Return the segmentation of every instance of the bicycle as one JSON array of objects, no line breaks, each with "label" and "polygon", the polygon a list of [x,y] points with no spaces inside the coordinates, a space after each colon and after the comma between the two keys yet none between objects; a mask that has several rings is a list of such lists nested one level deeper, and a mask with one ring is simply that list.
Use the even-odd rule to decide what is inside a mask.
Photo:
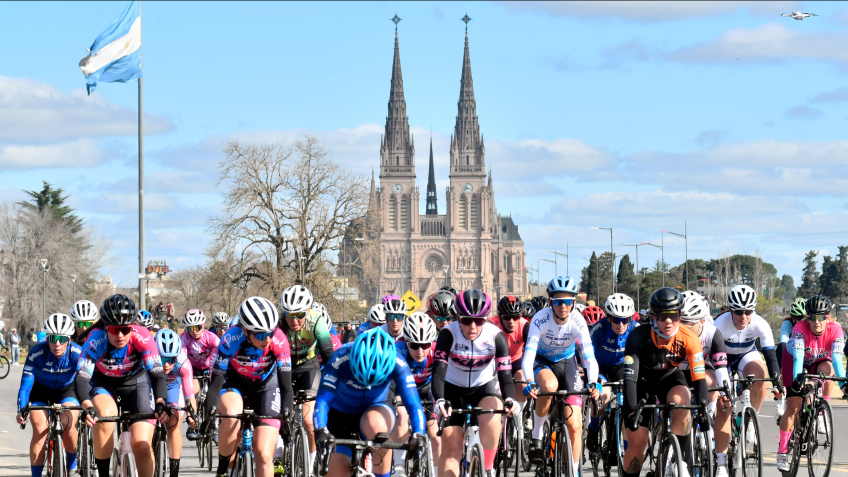
[{"label": "bicycle", "polygon": [[[305,390],[299,390],[296,394],[294,400],[294,408],[293,413],[294,417],[290,422],[288,428],[288,442],[286,442],[284,460],[287,465],[288,470],[287,474],[291,477],[309,477],[311,473],[309,466],[309,445],[307,432],[303,424],[303,405],[308,402],[315,400],[315,395],[310,394]],[[316,460],[313,471],[317,472],[318,464]]]},{"label": "bicycle", "polygon": [[[449,414],[458,414],[467,416],[464,425],[464,431],[463,448],[466,450],[460,462],[460,477],[486,477],[486,472],[484,464],[483,451],[482,444],[479,437],[479,424],[478,420],[480,414],[505,414],[509,412],[505,410],[487,409],[470,406],[466,409],[453,411]],[[441,437],[447,420],[444,416],[440,416],[437,435]]]},{"label": "bicycle", "polygon": [[[63,437],[64,427],[61,421],[62,412],[73,410],[83,410],[78,406],[63,406],[60,404],[55,404],[48,406],[28,406],[20,412],[22,416],[25,420],[30,412],[36,410],[48,411],[48,430],[47,439],[45,445],[45,465],[47,472],[47,477],[68,477],[69,473],[67,466],[67,459],[63,444]],[[20,429],[25,429],[26,425],[26,421],[20,425]]]},{"label": "bicycle", "polygon": [[80,473],[80,477],[96,477],[96,464],[93,451],[93,445],[92,428],[85,424],[84,415],[81,414],[77,421],[77,431],[78,435],[77,454],[78,468]]},{"label": "bicycle", "polygon": [[[833,449],[833,413],[829,402],[823,398],[823,387],[826,380],[838,382],[846,382],[848,378],[842,378],[820,374],[810,374],[802,373],[797,377],[804,380],[803,395],[803,402],[793,430],[789,440],[789,449],[790,468],[789,472],[782,472],[783,477],[794,477],[797,473],[801,455],[807,454],[809,477],[827,477],[831,468]],[[824,429],[819,428],[824,423]]]},{"label": "bicycle", "polygon": [[[520,455],[522,471],[529,472],[531,468],[532,464],[529,457],[529,450],[532,437],[532,432],[535,409],[535,399],[530,396],[526,396],[526,401],[525,406],[520,416],[521,430],[520,438],[521,442]],[[526,381],[520,381],[514,380],[514,384],[526,384]]]},{"label": "bicycle", "polygon": [[506,477],[510,474],[510,469],[514,467],[514,477],[518,477],[520,469],[523,468],[522,460],[523,452],[522,448],[523,442],[523,430],[520,417],[513,414],[506,414],[503,420],[501,437],[495,460],[496,477]]},{"label": "bicycle", "polygon": [[[218,424],[217,419],[213,417],[209,425],[211,429],[209,433],[199,435],[195,440],[198,452],[199,464],[202,469],[205,465],[208,471],[212,471],[213,461],[214,456],[213,451],[213,436],[217,434]],[[196,377],[198,381],[199,387],[196,402],[197,400],[198,411],[195,417],[197,423],[195,429],[204,429],[203,425],[209,417],[204,415],[205,403],[208,392],[209,376],[204,374]]]},{"label": "bicycle", "polygon": [[116,429],[117,437],[116,441],[117,446],[113,448],[113,453],[111,463],[111,475],[114,477],[138,477],[137,467],[131,446],[131,434],[129,430],[129,425],[134,422],[145,420],[156,419],[155,413],[142,413],[132,414],[128,412],[122,412],[120,408],[120,398],[115,401],[118,406],[119,416],[114,416],[98,417],[96,422],[113,422],[117,423]]},{"label": "bicycle", "polygon": [[[330,459],[333,453],[328,451],[340,445],[350,447],[352,452],[350,468],[352,477],[373,477],[371,470],[363,468],[363,463],[367,460],[373,461],[373,459],[366,459],[377,449],[410,450],[409,443],[402,443],[390,442],[391,433],[377,433],[373,440],[338,439],[332,438],[325,451],[315,460],[320,461],[319,475],[324,476],[329,472]],[[413,462],[404,466],[412,471],[407,477],[436,477],[432,472],[432,466],[428,467],[423,465],[415,465],[422,463],[424,450],[420,448],[415,453],[407,452],[407,461],[413,460]],[[429,446],[429,441],[425,438],[425,446]],[[418,471],[424,469],[424,474]]]},{"label": "bicycle", "polygon": [[653,476],[667,476],[678,477],[686,475],[683,468],[685,464],[677,436],[671,432],[673,412],[678,409],[699,410],[706,415],[706,402],[699,406],[693,405],[679,405],[675,403],[659,404],[646,404],[646,399],[640,399],[634,414],[634,421],[638,424],[641,420],[643,410],[651,410],[648,445],[646,447],[640,475],[648,477]]},{"label": "bicycle", "polygon": [[624,425],[621,416],[621,408],[623,404],[623,382],[618,381],[614,382],[604,382],[602,386],[611,388],[615,393],[615,398],[606,403],[604,412],[599,423],[598,434],[598,446],[596,452],[588,452],[593,471],[593,477],[599,477],[601,468],[605,477],[610,477],[612,465],[616,465],[618,469],[623,469],[624,445]]},{"label": "bicycle", "polygon": [[[732,399],[733,417],[731,424],[731,439],[728,450],[728,464],[730,477],[736,477],[737,472],[743,472],[744,477],[760,477],[762,473],[762,449],[760,443],[759,419],[756,411],[752,406],[750,398],[750,387],[756,382],[773,382],[775,386],[780,386],[779,380],[768,378],[755,378],[753,374],[742,378],[731,378],[731,382],[736,384],[737,392],[729,394]],[[737,412],[737,407],[740,403],[738,396],[740,390],[742,395],[741,402],[742,410]],[[755,437],[752,443],[748,436],[752,433]]]},{"label": "bicycle", "polygon": [[8,375],[11,369],[11,365],[10,358],[6,356],[7,353],[11,355],[11,348],[4,346],[0,348],[0,352],[4,353],[0,355],[0,379],[5,379]]},{"label": "bicycle", "polygon": [[[543,454],[543,464],[540,469],[543,475],[550,474],[554,477],[569,477],[582,475],[581,463],[579,461],[576,475],[573,468],[573,450],[571,440],[566,423],[566,398],[570,396],[588,396],[592,393],[587,389],[577,391],[570,391],[538,392],[536,397],[552,396],[548,418],[543,436],[544,449]],[[591,399],[592,411],[596,412],[597,402]]]},{"label": "bicycle", "polygon": [[[692,411],[692,420],[693,424],[690,429],[689,450],[689,454],[692,458],[690,473],[691,477],[713,477],[716,467],[716,455],[713,426],[713,422],[712,418],[705,408],[699,407]],[[718,391],[729,397],[729,388],[725,382],[725,385],[720,387],[709,387],[708,392]],[[696,400],[693,394],[692,404],[697,405]],[[705,426],[706,422],[711,425]],[[689,391],[694,391],[691,387]]]},{"label": "bicycle", "polygon": [[[152,444],[155,465],[154,472],[154,477],[166,477],[169,466],[169,457],[167,445],[167,437],[168,431],[166,424],[157,420],[155,426]],[[196,420],[196,417],[191,406],[181,407],[177,407],[169,406],[168,409],[172,411],[187,411],[189,416]]]},{"label": "bicycle", "polygon": [[244,408],[242,413],[231,415],[215,415],[216,408],[213,408],[209,418],[215,416],[220,419],[228,418],[240,420],[241,424],[241,437],[232,461],[232,470],[230,477],[255,477],[255,468],[252,442],[254,426],[254,422],[266,419],[276,419],[283,420],[286,418],[282,415],[270,416],[256,415],[253,410]]}]

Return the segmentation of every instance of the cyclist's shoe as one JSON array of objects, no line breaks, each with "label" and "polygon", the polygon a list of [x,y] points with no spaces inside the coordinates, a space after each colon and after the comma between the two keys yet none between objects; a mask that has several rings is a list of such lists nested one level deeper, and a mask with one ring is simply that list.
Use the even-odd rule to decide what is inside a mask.
[{"label": "cyclist's shoe", "polygon": [[727,465],[721,465],[716,467],[716,470],[715,477],[729,477],[729,475]]},{"label": "cyclist's shoe", "polygon": [[758,445],[759,443],[757,439],[756,431],[755,430],[753,426],[749,426],[747,427],[746,436],[746,440],[748,444],[754,445]]},{"label": "cyclist's shoe", "polygon": [[198,439],[198,433],[196,430],[189,428],[186,432],[186,438],[190,441],[194,441]]},{"label": "cyclist's shoe", "polygon": [[817,432],[821,434],[826,434],[827,432],[826,425],[824,417],[824,415],[820,414],[817,417]]},{"label": "cyclist's shoe", "polygon": [[81,475],[78,467],[74,469],[70,469],[68,472],[68,476],[71,477],[80,477],[80,475]]},{"label": "cyclist's shoe", "polygon": [[395,477],[406,477],[405,467],[401,466],[395,466],[392,472],[392,476]]},{"label": "cyclist's shoe", "polygon": [[529,457],[532,464],[537,465],[541,465],[543,462],[543,445],[541,439],[531,439],[531,442],[529,452]]},{"label": "cyclist's shoe", "polygon": [[588,429],[587,437],[586,446],[589,451],[593,453],[597,452],[598,448],[598,437],[599,431],[596,429],[592,429]]},{"label": "cyclist's shoe", "polygon": [[274,458],[273,462],[274,470],[274,475],[276,476],[285,474],[285,470],[283,464],[283,460],[280,458]]},{"label": "cyclist's shoe", "polygon": [[777,458],[777,464],[776,466],[779,471],[783,472],[787,472],[790,470],[789,457],[788,453],[778,453]]}]

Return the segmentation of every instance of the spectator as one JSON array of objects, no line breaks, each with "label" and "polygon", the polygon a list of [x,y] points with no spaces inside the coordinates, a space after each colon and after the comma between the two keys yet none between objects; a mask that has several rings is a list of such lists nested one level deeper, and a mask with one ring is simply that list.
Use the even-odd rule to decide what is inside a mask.
[{"label": "spectator", "polygon": [[42,326],[40,330],[36,333],[37,339],[37,343],[45,342],[47,338],[46,332],[44,331],[44,327]]},{"label": "spectator", "polygon": [[357,333],[356,328],[352,326],[350,322],[345,322],[343,325],[342,340],[342,344],[351,343],[357,339]]},{"label": "spectator", "polygon": [[15,328],[12,328],[10,334],[10,338],[12,361],[12,365],[19,365],[20,348],[21,338],[17,333]]},{"label": "spectator", "polygon": [[163,302],[160,301],[158,305],[156,306],[154,316],[155,316],[157,320],[162,321],[164,320],[165,316],[164,317],[165,311],[163,303]]}]

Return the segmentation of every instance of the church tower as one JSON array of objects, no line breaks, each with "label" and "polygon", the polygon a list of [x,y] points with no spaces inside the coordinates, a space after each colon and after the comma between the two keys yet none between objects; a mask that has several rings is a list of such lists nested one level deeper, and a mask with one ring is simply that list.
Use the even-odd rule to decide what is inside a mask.
[{"label": "church tower", "polygon": [[431,133],[430,143],[429,166],[427,189],[426,211],[426,215],[438,215],[437,194],[434,173],[434,163],[433,152],[432,135]]}]

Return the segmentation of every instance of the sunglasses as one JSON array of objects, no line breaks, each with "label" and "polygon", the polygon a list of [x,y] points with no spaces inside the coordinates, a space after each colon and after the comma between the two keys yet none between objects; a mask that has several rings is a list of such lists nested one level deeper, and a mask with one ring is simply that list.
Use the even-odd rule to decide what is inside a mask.
[{"label": "sunglasses", "polygon": [[748,316],[752,315],[753,311],[754,310],[733,310],[733,312],[732,313],[737,316],[741,316],[743,315]]},{"label": "sunglasses", "polygon": [[290,313],[286,312],[286,318],[292,320],[299,320],[305,318],[308,312],[308,310],[306,311],[296,312]]},{"label": "sunglasses", "polygon": [[46,340],[50,343],[66,344],[70,341],[70,337],[61,335],[48,335]]},{"label": "sunglasses", "polygon": [[482,327],[486,321],[486,318],[468,317],[460,317],[459,320],[462,325],[470,326],[472,324],[476,325],[476,327]]},{"label": "sunglasses", "polygon": [[404,320],[406,315],[402,314],[387,314],[386,317],[387,322],[392,321],[402,321]]},{"label": "sunglasses", "polygon": [[407,343],[408,348],[411,350],[416,350],[414,351],[423,350],[428,350],[432,347],[432,343]]},{"label": "sunglasses", "polygon": [[439,316],[434,317],[435,320],[441,322],[452,321],[452,318],[448,316],[443,316],[445,317]]},{"label": "sunglasses", "polygon": [[259,333],[250,332],[254,337],[255,338],[260,341],[263,341],[269,338],[273,335],[273,332],[269,332]]},{"label": "sunglasses", "polygon": [[177,358],[178,357],[161,357],[161,360],[163,364],[167,364],[170,365],[174,364]]},{"label": "sunglasses", "polygon": [[94,322],[92,321],[80,321],[74,323],[76,328],[88,328],[92,326]]},{"label": "sunglasses", "polygon": [[518,320],[522,317],[518,315],[514,316],[512,316],[506,315],[508,316],[502,316],[498,317],[503,321],[504,320],[511,321]]},{"label": "sunglasses", "polygon": [[674,312],[672,313],[663,313],[659,315],[655,315],[656,320],[659,322],[665,321],[669,321],[672,323],[676,323],[681,320],[681,316],[679,312]]},{"label": "sunglasses", "polygon": [[551,302],[553,306],[570,306],[574,303],[575,299],[573,298],[566,298],[562,299],[552,299]]},{"label": "sunglasses", "polygon": [[817,321],[822,322],[827,320],[827,315],[823,314],[818,314],[814,315],[810,315],[806,318],[810,321],[816,322]]},{"label": "sunglasses", "polygon": [[107,330],[109,334],[117,336],[118,335],[129,335],[132,333],[133,327],[128,325],[126,326],[107,326]]},{"label": "sunglasses", "polygon": [[190,326],[186,328],[188,331],[193,332],[201,331],[203,328],[203,326],[201,325],[193,325],[195,326]]},{"label": "sunglasses", "polygon": [[608,318],[612,324],[621,325],[629,325],[631,318],[620,318],[609,316]]}]

